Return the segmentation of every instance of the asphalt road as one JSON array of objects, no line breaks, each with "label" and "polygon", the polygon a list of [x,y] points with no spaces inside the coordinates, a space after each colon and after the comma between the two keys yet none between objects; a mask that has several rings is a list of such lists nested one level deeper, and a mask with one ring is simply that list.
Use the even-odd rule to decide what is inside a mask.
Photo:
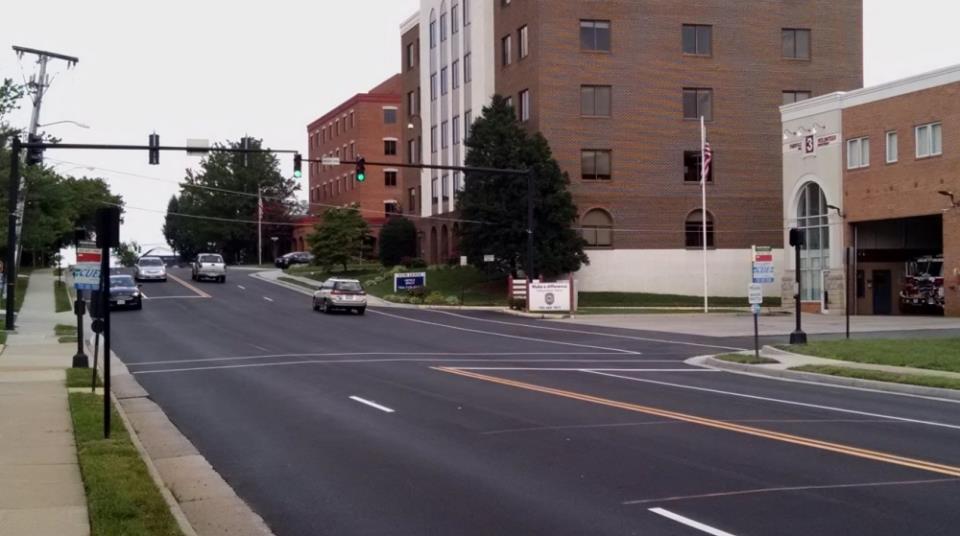
[{"label": "asphalt road", "polygon": [[307,296],[231,271],[226,284],[190,284],[188,271],[173,270],[187,285],[174,281],[145,285],[145,309],[114,315],[114,349],[171,419],[278,535],[353,534],[508,534],[849,535],[956,534],[960,521],[960,405],[953,402],[744,376],[695,368],[682,363],[688,357],[725,351],[749,342],[589,327],[579,327],[489,313],[457,313],[370,307],[365,315],[312,313]]}]

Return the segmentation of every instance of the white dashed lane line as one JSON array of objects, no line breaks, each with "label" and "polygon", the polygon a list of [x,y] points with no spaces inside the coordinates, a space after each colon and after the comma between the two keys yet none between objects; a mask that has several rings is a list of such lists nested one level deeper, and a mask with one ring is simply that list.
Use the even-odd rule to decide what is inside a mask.
[{"label": "white dashed lane line", "polygon": [[394,413],[395,410],[372,401],[354,395],[349,397],[350,399],[360,403],[387,413]]}]

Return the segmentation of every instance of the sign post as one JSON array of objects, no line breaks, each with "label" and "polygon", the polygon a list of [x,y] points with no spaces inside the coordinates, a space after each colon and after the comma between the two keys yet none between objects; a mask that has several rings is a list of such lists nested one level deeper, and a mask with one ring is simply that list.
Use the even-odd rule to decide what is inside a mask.
[{"label": "sign post", "polygon": [[755,357],[759,358],[759,332],[758,321],[761,305],[763,301],[762,285],[758,283],[751,283],[748,288],[748,295],[749,301],[753,315],[754,325],[754,335]]}]

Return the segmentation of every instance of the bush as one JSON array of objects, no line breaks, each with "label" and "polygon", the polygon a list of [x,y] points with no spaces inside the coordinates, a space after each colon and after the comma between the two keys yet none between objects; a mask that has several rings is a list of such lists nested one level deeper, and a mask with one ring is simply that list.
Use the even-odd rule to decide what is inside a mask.
[{"label": "bush", "polygon": [[400,261],[404,266],[411,269],[422,268],[426,268],[427,264],[425,260],[421,258],[417,257],[405,257]]},{"label": "bush", "polygon": [[509,301],[509,308],[517,310],[526,310],[526,299],[511,298]]},{"label": "bush", "polygon": [[402,297],[396,294],[391,293],[383,296],[383,299],[390,302],[400,303],[402,299]]},{"label": "bush", "polygon": [[384,267],[392,267],[403,262],[403,258],[408,258],[414,255],[416,251],[416,227],[413,222],[403,216],[392,216],[386,222],[381,229],[379,237],[379,258]]},{"label": "bush", "polygon": [[456,296],[447,296],[445,301],[447,305],[456,306],[461,304],[460,298]]},{"label": "bush", "polygon": [[460,256],[452,256],[447,259],[447,265],[450,266],[455,267],[459,267],[460,265]]},{"label": "bush", "polygon": [[428,305],[442,305],[446,303],[446,299],[443,294],[438,291],[433,291],[424,299],[424,303]]},{"label": "bush", "polygon": [[422,304],[424,300],[421,297],[417,296],[411,296],[404,302],[414,305],[418,305]]}]

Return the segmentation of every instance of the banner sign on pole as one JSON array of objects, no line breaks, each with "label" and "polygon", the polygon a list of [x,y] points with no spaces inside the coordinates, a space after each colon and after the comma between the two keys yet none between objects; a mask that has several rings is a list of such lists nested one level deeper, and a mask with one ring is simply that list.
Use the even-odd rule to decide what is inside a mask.
[{"label": "banner sign on pole", "polygon": [[528,309],[531,312],[564,312],[572,310],[572,301],[571,296],[572,285],[570,280],[549,283],[536,281],[529,284]]},{"label": "banner sign on pole", "polygon": [[752,246],[752,283],[759,284],[769,284],[775,282],[775,270],[772,246]]},{"label": "banner sign on pole", "polygon": [[75,288],[79,290],[100,290],[100,273],[101,271],[99,263],[79,263],[73,267],[73,276],[75,284]]},{"label": "banner sign on pole", "polygon": [[394,274],[394,292],[401,290],[409,290],[426,287],[426,272],[411,272],[409,273],[398,273]]}]

